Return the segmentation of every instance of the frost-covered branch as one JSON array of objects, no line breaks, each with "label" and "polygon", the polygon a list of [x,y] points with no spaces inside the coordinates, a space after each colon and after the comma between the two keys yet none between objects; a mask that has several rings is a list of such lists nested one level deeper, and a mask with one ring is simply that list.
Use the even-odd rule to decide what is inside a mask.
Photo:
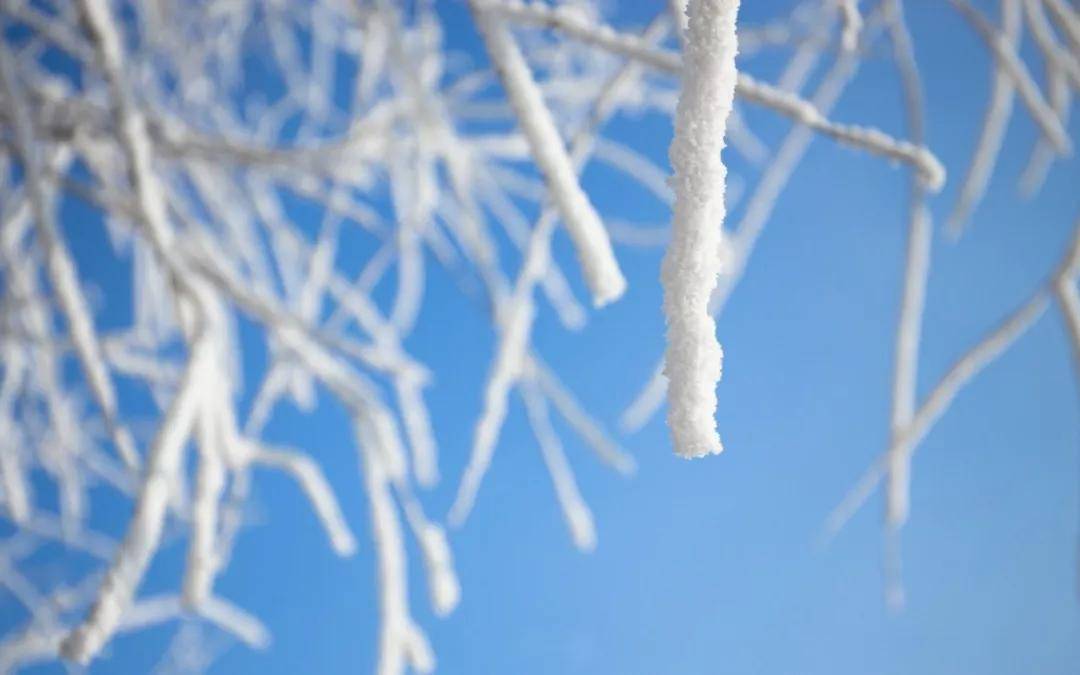
[{"label": "frost-covered branch", "polygon": [[[1013,77],[1001,66],[995,65],[990,100],[986,107],[982,129],[958,198],[946,226],[954,236],[959,234],[973,209],[982,199],[988,186],[990,177],[1002,146],[1007,126],[1011,118],[1016,89]],[[1017,49],[1020,36],[1022,9],[1020,0],[1007,0],[1001,3],[1002,25],[1002,37],[1011,53]]]},{"label": "frost-covered branch", "polygon": [[561,217],[575,245],[578,257],[595,305],[602,306],[619,298],[625,290],[626,283],[619,268],[604,226],[589,199],[580,186],[563,141],[523,56],[508,28],[493,16],[489,16],[483,0],[472,0],[471,7],[490,57],[515,111],[519,125],[529,144],[532,155],[548,185],[550,197],[557,206]]},{"label": "frost-covered branch", "polygon": [[[550,264],[552,239],[556,222],[555,211],[545,207],[532,230],[521,270],[508,296],[501,283],[491,289],[497,319],[501,326],[495,359],[484,392],[484,409],[477,423],[472,454],[449,517],[451,523],[462,524],[471,509],[481,482],[493,455],[497,438],[506,414],[510,390],[529,368],[527,349],[536,312],[533,290]],[[582,169],[595,145],[595,135],[606,120],[615,110],[626,90],[641,74],[633,63],[623,65],[603,85],[585,121],[572,138],[569,158],[576,176]],[[666,22],[657,20],[646,31],[646,39],[656,39],[667,32]],[[596,442],[597,434],[591,430],[586,435],[594,440],[593,447],[607,448],[606,444]],[[525,403],[535,411],[545,404],[535,400]],[[620,453],[604,449],[608,458],[620,457]],[[626,465],[622,460],[616,459],[616,467]],[[559,396],[557,400],[566,400],[566,396]],[[569,415],[578,420],[581,415]]]},{"label": "frost-covered branch", "polygon": [[26,172],[26,186],[38,231],[44,245],[49,275],[57,300],[67,319],[73,344],[93,395],[102,412],[120,456],[131,469],[138,468],[139,461],[131,436],[118,417],[116,394],[71,255],[56,223],[54,207],[46,195],[46,176],[37,156],[31,112],[24,103],[26,99],[18,82],[12,55],[6,44],[0,44],[0,90],[8,101],[14,129],[14,144]]},{"label": "frost-covered branch", "polygon": [[[995,29],[983,15],[965,0],[949,0],[950,4],[968,21],[984,41],[1000,67],[1011,79],[1022,101],[1047,140],[1052,143],[1058,153],[1064,155],[1071,154],[1073,145],[1060,120],[1042,95],[1033,78],[1007,37]],[[1012,1],[1005,3],[1007,14],[1009,6],[1019,4]],[[1017,6],[1012,11],[1020,11]]]},{"label": "frost-covered branch", "polygon": [[[804,156],[813,138],[813,131],[805,126],[796,126],[787,134],[757,183],[743,210],[743,214],[729,236],[722,238],[720,254],[725,261],[719,283],[710,300],[710,312],[715,316],[720,313],[728,298],[740,281],[757,241],[792,174]],[[620,422],[625,431],[634,431],[641,428],[657,411],[665,400],[667,386],[662,360],[653,369],[649,380],[625,411]],[[852,53],[840,56],[826,74],[813,97],[814,106],[825,111],[831,109],[856,72],[859,61]],[[811,68],[803,58],[793,58],[788,71],[805,78]],[[864,37],[877,33],[879,21],[874,21],[864,33]],[[806,52],[812,61],[818,58],[816,53]]]},{"label": "frost-covered branch", "polygon": [[1075,280],[1080,264],[1080,220],[1074,227],[1074,236],[1064,257],[1050,278],[981,340],[954,362],[914,412],[905,426],[895,430],[888,450],[875,461],[849,494],[827,518],[825,528],[826,534],[831,537],[856,513],[883,478],[888,477],[887,526],[898,530],[907,520],[910,508],[910,461],[918,446],[936,422],[942,417],[961,390],[988,365],[1000,356],[1042,316],[1049,304],[1052,295]]},{"label": "frost-covered branch", "polygon": [[[889,430],[895,439],[910,424],[917,402],[918,367],[923,318],[931,260],[932,222],[923,186],[913,177],[910,188],[907,242],[903,288],[900,304],[894,361],[893,387]],[[907,124],[912,138],[917,142],[921,141],[924,131],[923,93],[921,80],[904,14],[901,0],[891,0],[889,7],[888,28],[894,56],[903,86]],[[900,595],[899,574],[887,581],[892,599],[898,601]],[[904,458],[893,457],[893,470],[907,471]],[[898,565],[887,559],[885,568],[888,573],[898,569]]]},{"label": "frost-covered branch", "polygon": [[669,153],[674,173],[672,181],[675,198],[673,207],[672,236],[662,266],[667,337],[664,372],[668,380],[668,422],[676,454],[688,459],[722,451],[722,444],[716,429],[716,386],[721,377],[722,350],[715,336],[715,324],[707,308],[720,272],[720,247],[725,214],[724,191],[727,171],[721,159],[726,123],[734,97],[736,74],[735,65],[737,0],[692,0],[688,7],[688,23],[682,88],[675,120],[675,133]]},{"label": "frost-covered branch", "polygon": [[[741,71],[737,78],[736,95],[794,120],[828,136],[843,144],[897,161],[903,161],[918,166],[928,186],[936,192],[944,182],[944,171],[940,163],[928,149],[896,140],[876,128],[832,123],[810,102],[789,91],[762,82]],[[683,66],[680,56],[674,52],[658,49],[636,36],[618,32],[608,26],[598,25],[569,8],[553,9],[540,2],[525,3],[519,0],[488,0],[491,11],[515,20],[560,30],[571,37],[672,74],[681,74]]]}]

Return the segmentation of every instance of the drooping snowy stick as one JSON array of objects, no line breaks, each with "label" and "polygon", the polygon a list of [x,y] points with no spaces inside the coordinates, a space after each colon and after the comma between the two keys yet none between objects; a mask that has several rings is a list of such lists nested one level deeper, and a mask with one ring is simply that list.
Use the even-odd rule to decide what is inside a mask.
[{"label": "drooping snowy stick", "polygon": [[551,423],[547,403],[535,382],[524,382],[519,390],[524,401],[529,421],[540,448],[543,459],[548,468],[563,515],[575,545],[579,550],[590,551],[596,547],[596,534],[593,516],[578,487],[574,475],[558,437]]},{"label": "drooping snowy stick", "polygon": [[[543,279],[544,270],[551,268],[551,241],[557,222],[555,208],[544,208],[530,233],[524,259],[511,293],[500,299],[495,294],[500,334],[496,356],[484,390],[484,409],[477,423],[472,454],[461,481],[458,494],[449,514],[449,522],[454,525],[461,525],[471,510],[481,483],[492,460],[500,431],[508,410],[508,397],[513,388],[523,376],[528,364],[528,351],[536,309],[532,290]],[[595,133],[616,108],[622,92],[636,80],[639,68],[628,62],[610,77],[601,89],[585,122],[571,137],[569,158],[575,178],[585,165],[595,145]],[[657,40],[667,31],[666,22],[655,22],[645,31],[648,38]]]},{"label": "drooping snowy stick", "polygon": [[665,362],[669,399],[668,424],[672,434],[676,454],[688,459],[722,451],[722,444],[715,425],[716,387],[722,373],[722,349],[715,335],[715,324],[707,308],[719,274],[726,169],[721,160],[726,121],[732,107],[736,80],[735,58],[737,47],[735,23],[739,0],[696,0],[690,3],[682,88],[676,112],[675,134],[669,153],[674,172],[672,184],[675,195],[671,237],[661,270],[667,331]]}]

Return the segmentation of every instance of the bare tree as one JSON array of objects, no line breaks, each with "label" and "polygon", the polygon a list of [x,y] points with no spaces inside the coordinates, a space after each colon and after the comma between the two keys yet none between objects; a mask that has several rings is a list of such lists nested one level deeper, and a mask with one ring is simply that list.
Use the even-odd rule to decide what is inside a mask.
[{"label": "bare tree", "polygon": [[[639,429],[668,397],[674,453],[691,458],[722,450],[715,419],[722,354],[714,324],[743,275],[770,213],[814,137],[892,162],[910,175],[905,273],[896,337],[891,442],[825,524],[830,537],[883,484],[890,541],[906,521],[912,454],[958,393],[1057,300],[1080,364],[1080,235],[1031,297],[963,355],[920,403],[915,391],[933,224],[926,204],[945,182],[945,169],[925,143],[920,70],[900,0],[807,0],[773,22],[750,26],[738,18],[739,0],[658,1],[655,18],[643,28],[609,26],[590,2],[467,1],[487,63],[448,51],[436,3],[383,0],[178,0],[42,2],[3,0],[0,4],[0,301],[0,500],[17,533],[0,545],[0,586],[26,608],[26,622],[0,641],[0,671],[54,659],[90,663],[118,632],[184,619],[161,671],[202,669],[215,653],[200,627],[210,624],[257,648],[270,639],[260,621],[215,592],[215,581],[229,563],[255,467],[279,470],[296,479],[339,556],[357,552],[353,527],[308,449],[272,447],[262,429],[284,402],[310,410],[319,387],[349,411],[368,507],[380,598],[379,673],[429,672],[436,659],[408,604],[406,536],[416,540],[435,613],[451,613],[461,594],[446,533],[422,508],[416,491],[440,481],[438,454],[425,398],[429,369],[402,346],[424,307],[427,260],[448,269],[488,315],[496,340],[469,459],[448,521],[460,525],[474,506],[515,391],[520,395],[574,543],[584,551],[595,545],[596,529],[552,422],[553,411],[616,472],[630,473],[635,463],[547,364],[532,332],[538,313],[550,310],[568,331],[582,327],[594,308],[618,301],[626,286],[617,255],[622,248],[666,246],[662,276],[668,340],[665,356],[621,421],[625,431]],[[1011,116],[1027,114],[1041,132],[1021,184],[1034,195],[1057,158],[1073,152],[1066,124],[1080,79],[1080,14],[1065,0],[999,0],[996,16],[964,0],[947,0],[937,11],[959,13],[983,43],[993,82],[979,139],[948,226],[958,237],[986,191]],[[133,261],[133,322],[120,330],[104,331],[77,268],[59,204],[76,199],[103,215],[114,248]],[[829,115],[867,55],[883,53],[895,64],[906,110],[906,138]],[[673,207],[671,228],[604,220],[578,178],[590,161],[610,165]],[[644,111],[674,116],[670,184],[663,166],[605,130],[609,118]],[[40,588],[24,574],[27,556],[51,541],[79,551],[94,563],[76,583]],[[155,553],[175,533],[187,534],[185,579],[171,595],[141,596],[139,586]],[[130,501],[133,513],[119,542],[91,529],[85,517],[93,485]],[[259,325],[272,357],[259,382],[240,382],[238,315]],[[118,381],[143,387],[159,410],[147,435],[118,402]],[[735,222],[724,220],[738,198],[722,158],[731,152],[758,166]],[[761,115],[779,116],[792,126],[779,147],[769,148],[748,124]],[[351,232],[365,237],[374,253],[358,264],[341,264],[341,237]],[[775,83],[753,77],[755,55],[786,55],[788,67]],[[56,511],[36,500],[29,474],[47,474],[61,496]],[[1046,78],[1039,82],[1017,47],[1025,34],[1032,37]],[[561,224],[576,252],[576,271],[551,253]],[[897,546],[892,546],[888,598],[901,603]],[[257,50],[270,87],[254,83],[244,58]],[[315,233],[289,205],[298,201],[319,214]],[[396,293],[380,305],[371,289],[392,275]],[[246,386],[256,401],[245,413],[236,402]],[[498,251],[504,237],[521,253],[511,261]],[[579,271],[590,301],[584,304],[572,280]]]}]

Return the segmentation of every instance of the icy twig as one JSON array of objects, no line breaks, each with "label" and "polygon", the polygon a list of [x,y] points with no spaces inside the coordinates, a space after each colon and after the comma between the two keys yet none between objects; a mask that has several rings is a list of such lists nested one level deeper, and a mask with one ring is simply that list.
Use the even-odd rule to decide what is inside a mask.
[{"label": "icy twig", "polygon": [[838,0],[840,13],[842,18],[842,23],[841,44],[845,50],[852,51],[857,48],[859,38],[859,34],[862,28],[862,18],[858,6],[858,0]]},{"label": "icy twig", "polygon": [[[944,171],[941,164],[927,148],[914,146],[895,139],[875,128],[838,124],[829,121],[815,105],[789,92],[757,80],[745,73],[739,72],[736,87],[736,96],[767,108],[827,135],[840,143],[894,160],[917,165],[930,190],[936,191],[944,183]],[[607,26],[599,25],[569,9],[554,9],[542,3],[527,3],[516,0],[485,0],[484,5],[488,10],[512,20],[559,30],[567,36],[669,73],[681,74],[682,62],[677,53],[656,48],[637,36],[621,33]]]},{"label": "icy twig", "polygon": [[[995,66],[990,100],[986,107],[982,129],[959,195],[946,224],[947,229],[954,237],[959,236],[972,211],[981,201],[985,193],[1003,143],[1006,130],[1011,118],[1016,89],[1013,78],[1000,63]],[[1009,50],[1015,52],[1019,44],[1021,21],[1022,0],[1002,0],[1001,7],[1003,29],[1002,38],[1007,44]]]},{"label": "icy twig", "polygon": [[125,536],[110,565],[93,606],[81,624],[62,641],[61,651],[65,657],[82,664],[88,663],[110,639],[132,599],[160,539],[173,481],[181,465],[183,453],[194,424],[200,397],[204,395],[208,377],[212,377],[213,343],[204,337],[196,337],[183,381],[163,420],[148,453],[144,480]]},{"label": "icy twig", "polygon": [[257,448],[252,450],[249,461],[286,472],[295,479],[311,503],[336,553],[342,556],[353,555],[357,546],[355,538],[345,519],[335,496],[318,464],[305,454],[281,449]]},{"label": "icy twig", "polygon": [[384,451],[379,448],[379,433],[358,420],[357,433],[366,492],[369,503],[372,536],[374,540],[378,566],[381,623],[379,645],[378,675],[398,675],[405,672],[406,663],[422,674],[434,669],[434,658],[427,640],[414,623],[409,613],[405,553],[403,537],[391,490],[393,469],[385,465]]},{"label": "icy twig", "polygon": [[[917,380],[919,351],[931,255],[932,220],[925,202],[925,192],[917,180],[912,180],[908,210],[907,246],[902,296],[900,303],[894,360],[894,373],[891,410],[891,429],[893,434],[900,434],[910,423],[917,401]],[[902,0],[890,0],[889,32],[894,58],[901,75],[909,133],[916,142],[921,141],[924,131],[922,85],[908,29],[903,15]]]},{"label": "icy twig", "polygon": [[576,548],[585,551],[589,551],[596,547],[596,533],[592,514],[581,495],[559,439],[551,423],[546,402],[534,383],[525,383],[519,389],[524,402],[529,421],[555,488],[557,498]]},{"label": "icy twig", "polygon": [[[533,290],[549,266],[551,255],[551,241],[556,223],[554,210],[545,208],[532,229],[521,268],[510,295],[502,288],[493,295],[496,322],[499,328],[499,339],[494,361],[484,389],[484,407],[475,428],[473,450],[448,517],[452,525],[462,525],[471,510],[481,483],[493,456],[499,433],[506,415],[509,394],[528,366],[527,352],[536,311]],[[638,78],[638,68],[631,64],[624,64],[605,82],[591,108],[589,116],[572,138],[570,157],[575,173],[581,170],[595,145],[594,136],[605,120],[614,112],[627,87]],[[646,38],[656,40],[666,31],[666,23],[654,21],[646,31]]]},{"label": "icy twig", "polygon": [[996,30],[987,19],[966,0],[949,0],[950,4],[966,19],[981,37],[1000,66],[1012,80],[1021,99],[1044,136],[1054,147],[1060,155],[1066,156],[1072,153],[1072,143],[1060,120],[1043,97],[1033,78],[1014,48],[1010,44],[1008,38]]},{"label": "icy twig", "polygon": [[472,0],[470,6],[490,57],[515,111],[519,125],[529,143],[533,158],[546,180],[551,198],[558,207],[560,215],[574,243],[581,266],[596,306],[602,306],[619,298],[625,290],[626,283],[619,268],[602,222],[577,180],[570,157],[526,61],[509,30],[499,19],[488,14],[485,0]]},{"label": "icy twig", "polygon": [[661,274],[667,332],[664,373],[668,381],[668,422],[676,454],[688,459],[722,451],[722,444],[716,430],[716,386],[721,377],[722,350],[715,336],[715,323],[707,308],[720,272],[720,242],[725,214],[724,191],[727,171],[721,159],[727,117],[731,110],[735,88],[736,22],[739,0],[690,0],[682,85],[675,121],[675,132],[669,152],[674,174],[672,181],[674,196],[671,239],[664,257]]},{"label": "icy twig", "polygon": [[[805,154],[813,137],[813,130],[806,126],[797,126],[788,133],[754,189],[733,234],[721,240],[723,247],[721,254],[727,262],[722,271],[719,284],[710,301],[710,312],[716,317],[741,279],[759,237],[791,175]],[[654,368],[648,381],[624,412],[620,420],[623,429],[629,431],[640,429],[656,412],[665,400],[667,385],[661,360]],[[831,109],[855,73],[859,62],[853,54],[845,52],[839,56],[822,81],[813,97],[813,107],[826,112]],[[880,22],[872,14],[863,33],[863,39],[867,40],[877,32]],[[805,73],[810,69],[799,61],[798,69]]]},{"label": "icy twig", "polygon": [[856,485],[826,519],[824,533],[826,539],[833,537],[861,507],[873,492],[873,488],[887,475],[891,483],[887,525],[895,531],[906,522],[909,512],[910,461],[918,446],[933,426],[946,411],[960,391],[987,366],[999,357],[1042,316],[1048,306],[1051,293],[1059,293],[1061,285],[1075,279],[1080,267],[1080,220],[1075,225],[1073,238],[1062,261],[1047,281],[982,339],[957,359],[914,413],[905,427],[894,432],[889,449],[877,458]]}]

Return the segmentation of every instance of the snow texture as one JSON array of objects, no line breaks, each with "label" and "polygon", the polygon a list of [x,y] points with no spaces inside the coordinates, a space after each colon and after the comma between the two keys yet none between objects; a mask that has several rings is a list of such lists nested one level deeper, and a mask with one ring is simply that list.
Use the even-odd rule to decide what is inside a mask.
[{"label": "snow texture", "polygon": [[727,171],[721,159],[727,117],[731,110],[735,91],[737,39],[735,29],[739,0],[693,0],[689,5],[682,88],[676,112],[675,135],[669,153],[674,173],[672,185],[675,194],[671,239],[661,267],[667,334],[664,372],[668,379],[669,410],[667,419],[676,454],[687,459],[722,452],[722,443],[716,428],[716,387],[721,378],[723,351],[715,335],[716,325],[707,308],[721,268],[719,255],[725,211],[724,194]]}]

